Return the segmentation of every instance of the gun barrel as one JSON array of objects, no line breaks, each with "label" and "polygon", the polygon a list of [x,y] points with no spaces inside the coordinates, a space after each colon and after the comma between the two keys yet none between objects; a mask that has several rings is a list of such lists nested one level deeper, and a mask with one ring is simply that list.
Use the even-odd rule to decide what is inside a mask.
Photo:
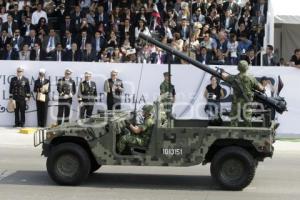
[{"label": "gun barrel", "polygon": [[[216,70],[212,69],[208,66],[204,65],[196,60],[195,60],[191,58],[187,55],[177,50],[173,49],[173,48],[158,41],[140,32],[139,37],[140,38],[160,48],[165,51],[182,59],[198,68],[203,70],[208,73],[216,77],[225,81],[221,75],[221,74],[216,71]],[[282,98],[274,98],[268,97],[254,90],[255,100],[263,104],[274,109],[279,113],[282,113],[287,110],[285,100]]]}]

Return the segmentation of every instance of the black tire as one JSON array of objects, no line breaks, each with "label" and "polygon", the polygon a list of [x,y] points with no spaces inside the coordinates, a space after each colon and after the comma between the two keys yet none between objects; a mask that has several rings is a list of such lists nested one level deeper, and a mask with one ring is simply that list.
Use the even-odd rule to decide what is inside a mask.
[{"label": "black tire", "polygon": [[91,158],[91,163],[90,174],[91,174],[98,170],[101,166],[101,165],[97,163],[97,161],[93,158]]},{"label": "black tire", "polygon": [[52,179],[58,184],[63,185],[78,185],[87,178],[91,169],[91,163],[90,158],[87,152],[79,145],[72,143],[62,143],[52,148],[49,156],[47,160],[47,169],[48,173]]},{"label": "black tire", "polygon": [[230,147],[226,147],[217,152],[214,156],[212,160],[210,168],[211,174],[213,178],[223,189],[230,190],[241,190],[248,186],[254,178],[256,166],[256,161],[250,153],[241,147],[232,146]]}]

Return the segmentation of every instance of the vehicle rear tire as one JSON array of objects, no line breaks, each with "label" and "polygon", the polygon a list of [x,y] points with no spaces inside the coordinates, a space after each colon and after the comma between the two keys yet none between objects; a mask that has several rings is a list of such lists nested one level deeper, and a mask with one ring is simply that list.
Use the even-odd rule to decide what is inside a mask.
[{"label": "vehicle rear tire", "polygon": [[248,186],[254,178],[256,166],[256,162],[252,155],[247,151],[240,147],[232,146],[230,147],[226,147],[217,152],[213,158],[211,164],[210,168],[211,174],[213,178],[223,189],[230,190],[241,190]]},{"label": "vehicle rear tire", "polygon": [[91,169],[91,162],[88,153],[79,145],[72,143],[62,143],[52,148],[49,156],[47,160],[47,170],[49,175],[57,184],[64,185],[78,185],[87,178]]}]

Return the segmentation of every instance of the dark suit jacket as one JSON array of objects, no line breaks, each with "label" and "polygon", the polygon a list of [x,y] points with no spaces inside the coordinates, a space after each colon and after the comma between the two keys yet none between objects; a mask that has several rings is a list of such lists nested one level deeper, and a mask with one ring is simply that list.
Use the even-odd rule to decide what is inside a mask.
[{"label": "dark suit jacket", "polygon": [[[66,48],[67,44],[67,37],[63,37],[61,42],[64,49]],[[71,39],[70,43],[72,46],[72,43],[76,42],[72,36]]]},{"label": "dark suit jacket", "polygon": [[97,55],[95,51],[93,49],[89,55],[88,55],[86,50],[84,50],[83,53],[83,59],[82,60],[86,62],[90,62],[97,61]]},{"label": "dark suit jacket", "polygon": [[[2,30],[4,30],[8,31],[8,25],[9,27],[8,22],[4,22],[6,23],[3,23],[2,28]],[[14,32],[18,27],[17,23],[13,22],[12,25],[12,31],[14,34]]]},{"label": "dark suit jacket", "polygon": [[[231,32],[234,31],[235,27],[236,21],[232,16],[229,20],[229,28],[226,29]],[[225,17],[221,19],[221,27],[224,28],[225,28],[226,24],[226,18]]]},{"label": "dark suit jacket", "polygon": [[[78,49],[80,49],[82,44],[82,38],[80,35],[77,39],[77,43]],[[85,44],[86,43],[92,43],[92,39],[89,37],[87,37],[86,40]]]},{"label": "dark suit jacket", "polygon": [[24,44],[30,45],[28,46],[30,47],[34,47],[34,43],[37,42],[41,45],[42,45],[41,42],[40,38],[36,37],[32,39],[30,38],[32,37],[28,36],[24,38]]},{"label": "dark suit jacket", "polygon": [[3,56],[3,58],[1,59],[6,60],[19,60],[19,56],[18,52],[14,49],[11,50],[10,59],[8,58],[9,56],[9,52],[5,50]]},{"label": "dark suit jacket", "polygon": [[6,37],[5,41],[1,39],[3,38],[1,36],[0,38],[0,49],[3,48],[5,48],[7,44],[10,44],[11,42],[11,38],[7,37]]},{"label": "dark suit jacket", "polygon": [[13,38],[12,41],[12,45],[14,49],[15,47],[15,45],[17,45],[19,50],[20,51],[22,47],[22,46],[24,43],[24,39],[21,35],[19,38],[20,39],[17,39]]},{"label": "dark suit jacket", "polygon": [[[50,56],[52,61],[59,61],[58,58],[58,54],[57,50],[50,52],[49,55]],[[66,52],[65,51],[61,51],[61,61],[66,61]]]},{"label": "dark suit jacket", "polygon": [[10,98],[13,98],[15,100],[25,100],[25,98],[30,98],[30,88],[29,81],[26,77],[22,76],[21,81],[20,79],[19,81],[17,77],[13,77],[11,80],[9,90]]},{"label": "dark suit jacket", "polygon": [[277,61],[276,57],[273,56],[270,61],[270,63],[269,65],[268,58],[267,54],[264,54],[263,57],[263,66],[276,66],[278,63],[278,59]]},{"label": "dark suit jacket", "polygon": [[[40,48],[39,60],[42,61],[46,60],[47,56],[47,54],[45,50],[41,49]],[[37,57],[36,52],[35,50],[31,50],[30,55],[30,60],[34,61],[35,59],[36,61],[36,55]]]},{"label": "dark suit jacket", "polygon": [[76,51],[74,55],[73,54],[72,50],[67,50],[66,52],[65,61],[73,61],[73,55],[74,57],[74,61],[82,61],[82,52],[79,50]]},{"label": "dark suit jacket", "polygon": [[[103,37],[105,36],[100,36],[100,41],[99,45],[101,46],[99,46],[101,50],[99,51],[102,51],[104,47],[105,49],[107,42],[105,38]],[[92,41],[92,46],[93,50],[97,51],[96,50],[96,46],[97,44],[96,39],[95,37]]]},{"label": "dark suit jacket", "polygon": [[[103,18],[102,22],[104,25],[104,27],[108,27],[109,25],[109,17],[107,13],[105,11],[103,14]],[[99,25],[100,24],[100,20],[99,18],[100,14],[97,12],[96,11],[95,18],[94,17],[96,25]]]},{"label": "dark suit jacket", "polygon": [[206,54],[206,57],[204,58],[205,57],[200,54],[197,54],[196,57],[197,60],[202,63],[204,60],[206,64],[210,64],[212,60],[212,56],[210,54]]},{"label": "dark suit jacket", "polygon": [[[23,24],[20,30],[21,32],[21,36],[25,37],[26,32],[27,30],[27,26],[24,24]],[[30,24],[29,27],[30,30],[35,29],[37,28],[32,24]]]},{"label": "dark suit jacket", "polygon": [[40,92],[40,90],[43,86],[48,84],[48,91],[43,93],[44,94],[46,94],[46,101],[50,100],[49,99],[49,96],[48,95],[50,91],[50,81],[48,79],[44,79],[44,80],[42,83],[39,78],[36,80],[35,79],[34,86],[34,91],[35,93]]},{"label": "dark suit jacket", "polygon": [[[237,3],[233,3],[233,5],[231,9],[232,10],[232,14],[233,14],[238,17],[238,16],[240,9],[239,5]],[[223,12],[225,13],[230,7],[229,6],[229,2],[225,2],[223,5]]]},{"label": "dark suit jacket", "polygon": [[[48,36],[43,40],[42,47],[42,48],[46,50],[47,47],[50,39],[50,36]],[[56,35],[54,38],[54,45],[56,48],[57,43],[60,43],[60,39],[59,36]]]}]

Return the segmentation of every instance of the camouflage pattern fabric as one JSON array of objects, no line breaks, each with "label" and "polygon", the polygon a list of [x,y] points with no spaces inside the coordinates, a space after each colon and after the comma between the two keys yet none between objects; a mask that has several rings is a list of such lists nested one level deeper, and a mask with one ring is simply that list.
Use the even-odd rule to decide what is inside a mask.
[{"label": "camouflage pattern fabric", "polygon": [[171,115],[171,112],[173,104],[173,97],[175,94],[175,90],[174,85],[171,85],[171,87],[169,90],[169,82],[165,81],[163,81],[160,86],[160,99],[162,104],[163,102],[165,113],[166,111],[166,113],[168,117],[170,113]]},{"label": "camouflage pattern fabric", "polygon": [[127,145],[128,146],[133,146],[137,145],[138,146],[145,147],[148,143],[150,139],[152,132],[152,128],[154,124],[154,121],[152,117],[148,117],[150,118],[146,118],[143,124],[139,125],[139,128],[143,129],[141,133],[137,135],[133,133],[130,133],[122,136],[119,140],[117,144],[117,149],[120,153],[124,151]]},{"label": "camouflage pattern fabric", "polygon": [[240,73],[236,75],[230,75],[227,79],[228,82],[232,84],[233,90],[233,97],[230,116],[231,116],[231,125],[235,127],[239,126],[238,125],[239,117],[240,119],[241,116],[245,123],[245,126],[250,127],[251,127],[251,116],[252,118],[251,102],[253,101],[254,93],[251,89],[256,89],[260,86],[259,85],[258,81],[252,76],[245,73]]}]

